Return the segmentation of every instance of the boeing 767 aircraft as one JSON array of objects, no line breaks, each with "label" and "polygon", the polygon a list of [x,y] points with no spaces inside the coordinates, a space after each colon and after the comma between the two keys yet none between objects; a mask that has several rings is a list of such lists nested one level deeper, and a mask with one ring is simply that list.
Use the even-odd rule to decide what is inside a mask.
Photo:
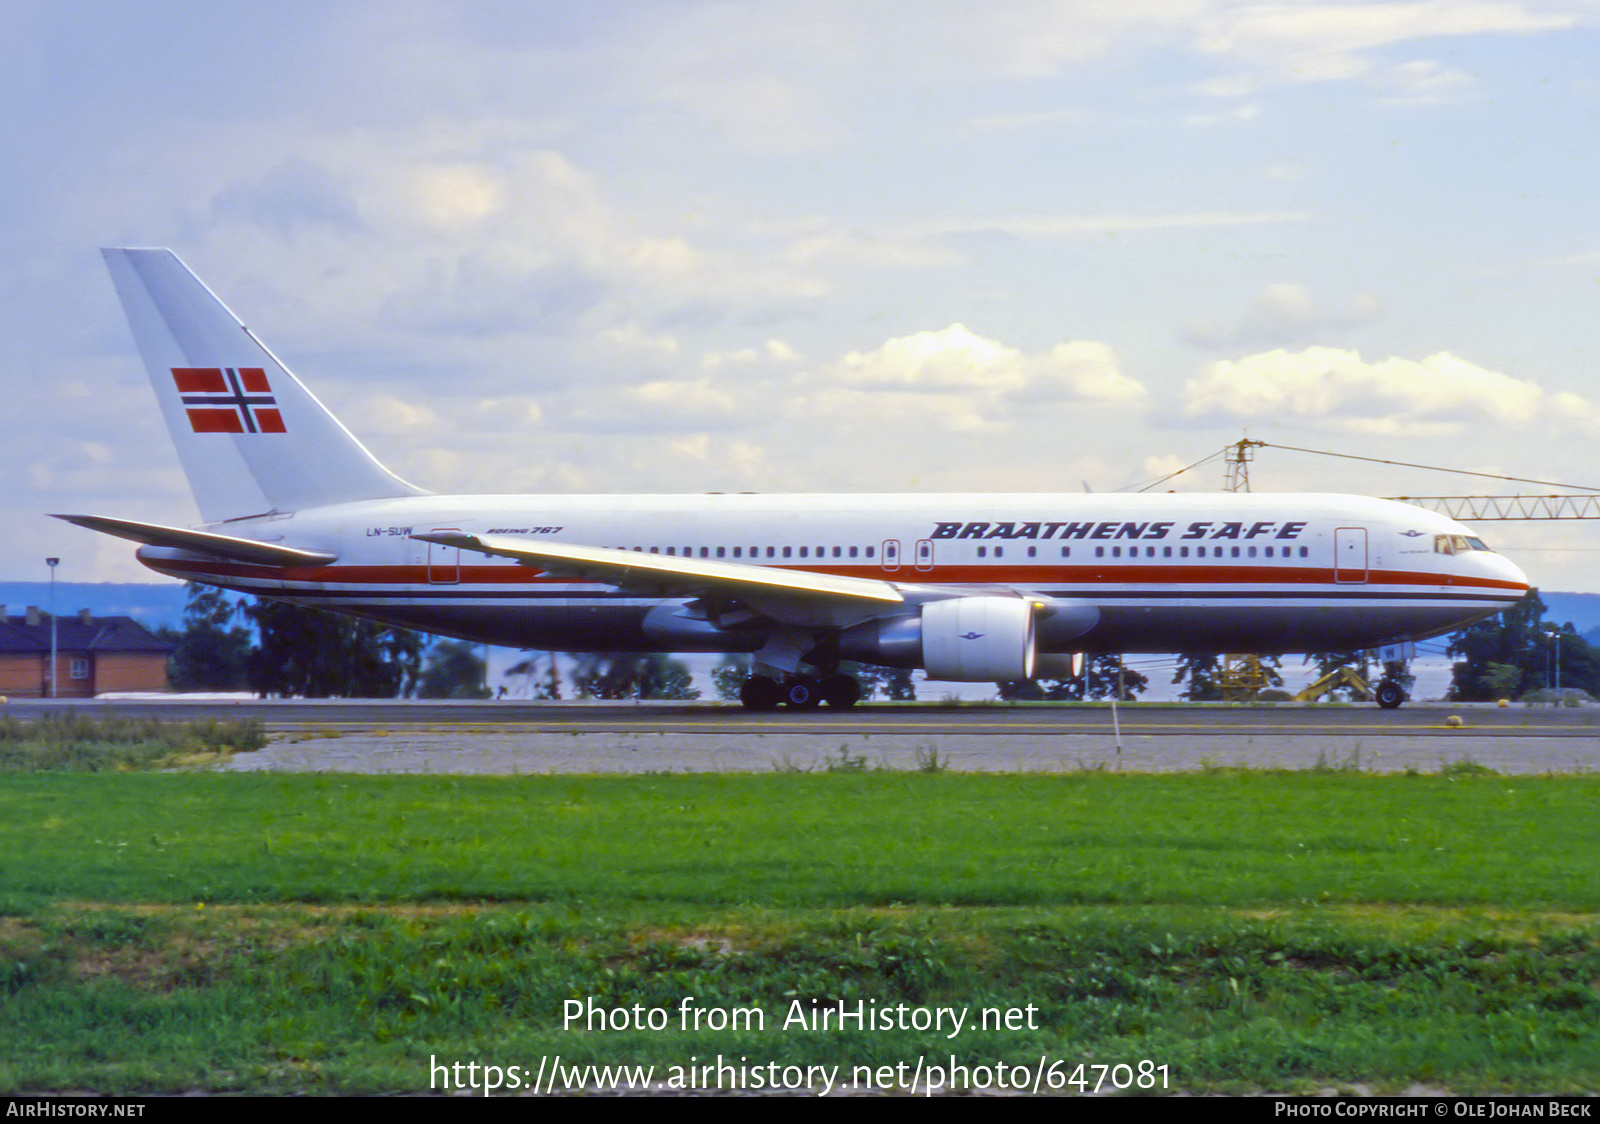
[{"label": "boeing 767 aircraft", "polygon": [[[1458,522],[1413,506],[1369,498],[1320,494],[432,495],[390,474],[170,250],[109,248],[104,255],[204,523],[191,529],[84,514],[59,518],[140,543],[138,559],[165,575],[478,642],[537,650],[750,653],[755,668],[741,696],[750,710],[853,705],[861,692],[840,661],[923,669],[930,679],[977,682],[1061,676],[1081,653],[1357,650],[1438,635],[1514,605],[1529,588],[1523,573]],[[1399,705],[1399,687],[1384,683],[1379,701]]]}]

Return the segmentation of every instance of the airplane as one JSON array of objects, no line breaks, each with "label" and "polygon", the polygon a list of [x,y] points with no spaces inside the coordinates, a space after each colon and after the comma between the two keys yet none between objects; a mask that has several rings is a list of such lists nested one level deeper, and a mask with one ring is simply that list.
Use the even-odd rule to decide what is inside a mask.
[{"label": "airplane", "polygon": [[[138,560],[160,574],[476,642],[538,650],[748,653],[754,663],[740,700],[751,711],[851,706],[862,696],[859,682],[839,669],[846,662],[923,670],[932,681],[1002,682],[1076,674],[1087,654],[1248,651],[1259,654],[1369,649],[1443,634],[1513,606],[1530,588],[1523,573],[1460,523],[1418,507],[1366,497],[1324,494],[432,495],[392,475],[170,250],[121,248],[102,251],[204,523],[192,529],[75,513],[56,517],[139,543]],[[1378,691],[1381,706],[1400,706],[1404,693],[1390,680]]]}]

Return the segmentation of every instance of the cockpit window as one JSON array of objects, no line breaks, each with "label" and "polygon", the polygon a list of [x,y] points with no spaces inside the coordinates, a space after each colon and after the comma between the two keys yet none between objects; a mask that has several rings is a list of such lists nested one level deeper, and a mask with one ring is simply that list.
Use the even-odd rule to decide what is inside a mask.
[{"label": "cockpit window", "polygon": [[1489,547],[1480,539],[1472,536],[1441,534],[1435,534],[1434,539],[1434,547],[1435,553],[1452,555],[1472,551],[1491,552]]}]

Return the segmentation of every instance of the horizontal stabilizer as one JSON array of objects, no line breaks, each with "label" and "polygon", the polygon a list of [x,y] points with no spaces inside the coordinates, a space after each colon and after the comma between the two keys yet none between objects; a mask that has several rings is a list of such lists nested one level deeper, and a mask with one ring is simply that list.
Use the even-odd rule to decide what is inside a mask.
[{"label": "horizontal stabilizer", "polygon": [[895,585],[879,580],[762,566],[490,535],[482,536],[461,532],[436,532],[410,536],[416,539],[504,557],[539,566],[553,574],[623,587],[645,586],[681,594],[720,592],[733,596],[784,595],[894,604],[905,601]]},{"label": "horizontal stabilizer", "polygon": [[213,533],[90,515],[55,514],[55,517],[86,528],[144,544],[200,552],[242,563],[281,567],[326,565],[336,560],[337,555],[328,552],[304,550]]}]

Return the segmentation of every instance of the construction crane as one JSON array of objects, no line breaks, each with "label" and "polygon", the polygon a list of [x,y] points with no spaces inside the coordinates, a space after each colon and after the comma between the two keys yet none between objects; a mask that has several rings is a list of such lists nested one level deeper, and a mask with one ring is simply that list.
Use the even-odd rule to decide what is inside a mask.
[{"label": "construction crane", "polygon": [[1519,495],[1515,496],[1444,496],[1388,497],[1396,500],[1439,512],[1459,521],[1562,520],[1600,519],[1600,495]]},{"label": "construction crane", "polygon": [[[1224,700],[1232,702],[1253,700],[1264,689],[1282,679],[1270,674],[1257,654],[1245,653],[1225,653],[1218,686]],[[1225,448],[1226,462],[1224,490],[1230,492],[1249,492],[1249,465],[1254,455],[1254,449],[1264,447],[1267,443],[1246,438]]]},{"label": "construction crane", "polygon": [[[1439,512],[1460,521],[1563,521],[1600,519],[1600,487],[1556,482],[1281,445],[1245,438],[1138,489],[1150,490],[1221,455],[1225,459],[1224,491],[1250,492],[1249,467],[1257,449],[1268,448],[1519,483],[1569,489],[1573,494],[1448,496],[1400,496],[1387,498]],[[1256,654],[1224,653],[1220,687],[1225,700],[1246,701],[1253,698],[1276,678]],[[1386,679],[1375,688],[1362,682],[1361,686],[1386,707],[1400,704],[1399,687]],[[1312,686],[1328,689],[1330,676]]]},{"label": "construction crane", "polygon": [[[1388,498],[1445,514],[1451,518],[1469,522],[1500,521],[1564,521],[1600,519],[1600,488],[1486,473],[1287,446],[1276,445],[1263,441],[1246,438],[1224,447],[1225,468],[1224,491],[1249,491],[1249,467],[1258,448],[1273,448],[1396,466],[1572,489],[1571,494],[1448,496],[1397,496]],[[1224,698],[1234,702],[1252,699],[1269,683],[1270,676],[1256,654],[1226,653],[1220,683]],[[1382,683],[1376,693],[1381,700],[1385,698]],[[1362,683],[1369,698],[1373,689]]]},{"label": "construction crane", "polygon": [[1446,496],[1401,496],[1388,498],[1433,510],[1459,520],[1483,521],[1538,520],[1571,520],[1600,518],[1600,487],[1519,477],[1288,446],[1244,439],[1224,449],[1229,461],[1228,480],[1234,479],[1233,461],[1253,459],[1250,448],[1268,447],[1317,455],[1505,481],[1569,489],[1576,494]]}]

